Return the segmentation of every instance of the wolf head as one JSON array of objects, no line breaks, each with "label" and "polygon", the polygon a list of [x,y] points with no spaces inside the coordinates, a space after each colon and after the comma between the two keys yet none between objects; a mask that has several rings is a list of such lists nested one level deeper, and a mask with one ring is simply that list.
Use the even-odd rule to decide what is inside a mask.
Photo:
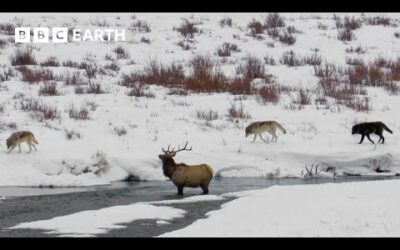
[{"label": "wolf head", "polygon": [[251,133],[252,135],[252,130],[250,126],[248,126],[247,128],[246,126],[245,133],[245,137],[248,137]]},{"label": "wolf head", "polygon": [[6,141],[7,149],[9,149],[12,144],[11,140],[9,137]]},{"label": "wolf head", "polygon": [[359,126],[355,125],[352,127],[352,135],[359,133]]}]

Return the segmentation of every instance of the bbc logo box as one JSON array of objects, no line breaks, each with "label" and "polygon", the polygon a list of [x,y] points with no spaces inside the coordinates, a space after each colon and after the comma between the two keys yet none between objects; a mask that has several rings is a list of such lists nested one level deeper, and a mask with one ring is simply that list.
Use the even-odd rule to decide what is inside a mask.
[{"label": "bbc logo box", "polygon": [[[50,29],[45,27],[40,27],[36,28],[33,28],[33,42],[36,43],[48,43],[50,39]],[[29,27],[17,27],[19,28],[15,28],[15,43],[30,43],[31,41],[31,28]],[[58,27],[54,27],[51,32],[52,42],[55,43],[64,43],[68,42],[68,28]]]}]

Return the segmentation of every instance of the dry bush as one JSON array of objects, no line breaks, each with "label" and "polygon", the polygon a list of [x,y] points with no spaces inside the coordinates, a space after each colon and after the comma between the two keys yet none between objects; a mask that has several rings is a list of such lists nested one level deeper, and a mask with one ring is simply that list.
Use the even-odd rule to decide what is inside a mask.
[{"label": "dry bush", "polygon": [[129,96],[142,97],[151,98],[155,98],[155,97],[154,93],[153,93],[148,90],[148,86],[147,86],[142,83],[135,83],[130,85],[130,89],[128,93],[126,94]]},{"label": "dry bush", "polygon": [[341,29],[343,28],[347,30],[354,30],[359,29],[362,25],[362,20],[358,19],[354,17],[351,18],[347,16],[343,19],[339,17],[335,16],[334,15],[335,22],[337,29]]},{"label": "dry bush", "polygon": [[355,37],[354,32],[350,29],[340,29],[339,31],[338,29],[338,34],[337,38],[342,41],[350,41],[355,39]]},{"label": "dry bush", "polygon": [[34,99],[22,99],[20,103],[21,109],[22,111],[29,112],[33,112],[34,116],[33,117],[38,120],[40,121],[49,120],[59,119],[60,118],[60,114],[56,108],[53,108],[43,103],[42,101]]},{"label": "dry bush", "polygon": [[10,60],[12,66],[29,65],[37,65],[37,62],[35,58],[30,50],[24,50],[26,51],[21,50],[17,50],[15,54],[13,56],[12,55]]},{"label": "dry bush", "polygon": [[264,60],[265,64],[270,65],[276,65],[276,62],[273,56],[266,55],[265,57],[264,55]]},{"label": "dry bush", "polygon": [[120,69],[119,65],[115,62],[111,62],[109,63],[105,65],[104,64],[104,69],[106,70],[110,70],[116,72],[118,72]]},{"label": "dry bush", "polygon": [[227,42],[224,42],[217,50],[217,55],[221,57],[227,57],[231,56],[231,53],[234,52],[240,52],[237,45],[236,44],[232,44]]},{"label": "dry bush", "polygon": [[365,63],[362,58],[346,58],[346,64],[351,65],[364,65]]},{"label": "dry bush", "polygon": [[140,32],[144,32],[147,33],[151,32],[151,29],[149,24],[145,21],[143,21],[139,20],[131,24],[130,29],[135,30]]},{"label": "dry bush", "polygon": [[121,136],[125,135],[127,134],[127,130],[123,127],[114,127],[113,130],[116,135]]},{"label": "dry bush", "polygon": [[78,85],[84,85],[88,84],[80,77],[80,72],[76,72],[71,75],[70,74],[69,72],[68,72],[65,78],[64,84],[67,85],[77,86]]},{"label": "dry bush", "polygon": [[166,66],[160,63],[155,59],[149,61],[145,68],[139,72],[134,72],[129,75],[123,75],[120,84],[123,86],[128,87],[135,86],[136,83],[151,84],[159,85],[169,87],[181,87],[185,79],[184,69],[182,65],[178,63],[173,63],[170,65]]},{"label": "dry bush", "polygon": [[89,115],[89,111],[86,106],[81,106],[79,110],[75,109],[75,108],[72,104],[69,110],[68,109],[69,117],[76,120],[88,120],[90,119]]},{"label": "dry bush", "polygon": [[227,91],[234,95],[249,95],[253,93],[253,89],[251,84],[251,80],[253,79],[247,78],[241,78],[237,77],[230,81],[229,82],[227,86]]},{"label": "dry bush", "polygon": [[102,88],[101,84],[93,83],[89,83],[86,89],[85,93],[90,94],[102,94],[106,93]]},{"label": "dry bush", "polygon": [[360,46],[359,46],[355,48],[352,47],[348,48],[347,47],[345,51],[348,53],[351,53],[364,54],[367,52],[367,49],[364,49]]},{"label": "dry bush", "polygon": [[327,30],[328,29],[328,25],[326,25],[322,23],[318,22],[317,28],[321,30]]},{"label": "dry bush", "polygon": [[143,37],[142,37],[140,41],[143,43],[150,44],[151,44],[151,40],[149,38]]},{"label": "dry bush", "polygon": [[175,43],[184,50],[190,50],[194,48],[194,47],[191,46],[191,42],[190,41],[186,41],[182,40],[182,41],[177,42],[179,43]]},{"label": "dry bush", "polygon": [[65,135],[68,141],[69,140],[80,139],[82,137],[80,133],[73,130],[66,130],[68,129],[64,130],[65,134]]},{"label": "dry bush", "polygon": [[285,23],[282,17],[280,17],[278,13],[273,13],[268,15],[265,21],[264,26],[263,28],[268,29],[275,29],[285,27]]},{"label": "dry bush", "polygon": [[335,76],[337,72],[337,69],[335,65],[333,64],[326,63],[323,65],[314,66],[314,75],[320,78],[325,79],[329,79]]},{"label": "dry bush", "polygon": [[222,19],[219,21],[220,26],[222,27],[229,26],[227,27],[232,27],[232,19],[230,17],[226,17]]},{"label": "dry bush", "polygon": [[128,59],[130,57],[128,51],[121,46],[119,46],[115,48],[114,47],[113,52],[117,55],[117,59]]},{"label": "dry bush", "polygon": [[269,85],[258,89],[257,93],[260,98],[260,99],[264,104],[269,102],[275,104],[279,102],[280,96],[280,90],[278,86],[274,85]]},{"label": "dry bush", "polygon": [[302,62],[304,64],[306,64],[314,66],[321,65],[322,61],[322,57],[317,54],[318,53],[313,53],[312,55],[306,56],[303,57]]},{"label": "dry bush", "polygon": [[396,82],[392,81],[387,81],[389,82],[385,82],[384,87],[385,90],[391,95],[398,95],[400,92],[400,87]]},{"label": "dry bush", "polygon": [[22,79],[21,80],[25,82],[29,82],[31,84],[43,81],[45,82],[48,81],[55,80],[55,78],[52,72],[53,71],[40,69],[38,70],[32,70],[24,66],[21,66],[21,67],[17,69],[20,71],[22,75]]},{"label": "dry bush", "polygon": [[[395,32],[394,35],[396,38],[400,38],[400,32]],[[1,49],[1,45],[0,47]]]},{"label": "dry bush", "polygon": [[206,111],[198,110],[196,112],[196,117],[201,120],[210,121],[211,121],[219,119],[219,116],[217,111],[210,110]]},{"label": "dry bush", "polygon": [[185,19],[183,23],[177,28],[175,28],[180,34],[186,38],[193,38],[196,33],[199,33],[199,29],[195,26],[196,24],[189,21],[190,20]]},{"label": "dry bush", "polygon": [[278,40],[282,43],[289,45],[293,45],[296,41],[296,38],[290,33],[285,31],[285,32],[282,33],[284,34],[278,34]]},{"label": "dry bush", "polygon": [[0,24],[0,32],[4,34],[5,35],[14,35],[15,33],[15,26],[13,24],[7,23],[4,23]]},{"label": "dry bush", "polygon": [[288,67],[293,67],[300,66],[304,65],[304,63],[302,59],[297,57],[294,51],[286,51],[288,52],[284,52],[284,53],[280,59],[280,63],[286,65],[290,66]]},{"label": "dry bush", "polygon": [[8,43],[7,40],[3,39],[0,39],[0,49],[2,49],[6,47]]},{"label": "dry bush", "polygon": [[370,102],[369,103],[369,98],[365,97],[366,98],[355,98],[348,100],[345,101],[345,106],[359,112],[367,112],[371,111],[372,108]]},{"label": "dry bush", "polygon": [[47,67],[56,67],[60,66],[60,64],[57,58],[55,57],[50,57],[48,58],[43,62],[39,64],[42,66]]},{"label": "dry bush", "polygon": [[269,79],[269,76],[266,75],[265,70],[265,66],[263,62],[259,59],[257,57],[251,56],[247,56],[245,59],[244,63],[239,65],[236,69],[236,73],[239,74],[243,74],[244,78],[249,79],[261,78],[262,79]]},{"label": "dry bush", "polygon": [[39,95],[42,96],[56,96],[60,95],[60,93],[57,88],[57,84],[53,82],[49,83],[44,83],[44,85],[40,87],[39,91]]},{"label": "dry bush", "polygon": [[310,92],[303,89],[300,89],[296,98],[289,95],[292,102],[292,103],[302,105],[310,105],[311,103],[311,94]]},{"label": "dry bush", "polygon": [[233,120],[234,119],[250,119],[251,117],[249,113],[245,111],[244,106],[242,102],[238,105],[237,106],[235,102],[233,102],[229,108],[228,111],[228,117]]},{"label": "dry bush", "polygon": [[397,25],[388,17],[377,16],[375,17],[366,18],[366,24],[369,25],[375,25],[392,26],[397,27]]},{"label": "dry bush", "polygon": [[263,34],[264,27],[263,26],[260,22],[253,19],[247,26],[247,27],[250,31],[250,35],[253,37],[257,37],[262,34]]}]

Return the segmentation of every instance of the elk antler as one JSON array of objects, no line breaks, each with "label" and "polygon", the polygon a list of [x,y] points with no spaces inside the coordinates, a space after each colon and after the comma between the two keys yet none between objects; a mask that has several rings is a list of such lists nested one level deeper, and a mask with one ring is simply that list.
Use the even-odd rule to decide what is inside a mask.
[{"label": "elk antler", "polygon": [[178,146],[178,150],[174,150],[174,149],[173,147],[171,151],[169,148],[170,148],[170,144],[167,149],[166,151],[164,148],[162,148],[162,150],[165,154],[169,154],[173,156],[175,156],[177,152],[184,151],[182,150],[191,151],[192,149],[192,147],[191,147],[188,149],[187,150],[188,140],[185,145],[182,149],[179,147]]}]

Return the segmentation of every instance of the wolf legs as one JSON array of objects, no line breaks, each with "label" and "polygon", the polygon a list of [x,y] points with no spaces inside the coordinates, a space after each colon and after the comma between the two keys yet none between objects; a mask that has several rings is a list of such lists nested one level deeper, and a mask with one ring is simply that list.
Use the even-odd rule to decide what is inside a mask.
[{"label": "wolf legs", "polygon": [[10,149],[8,150],[7,154],[11,152],[11,151],[15,149],[16,145],[14,145],[16,144],[12,145]]},{"label": "wolf legs", "polygon": [[36,152],[37,150],[36,146],[32,143],[31,142],[27,142],[27,143],[29,147],[29,152],[27,153],[31,153],[32,149],[32,145],[35,150]]}]

